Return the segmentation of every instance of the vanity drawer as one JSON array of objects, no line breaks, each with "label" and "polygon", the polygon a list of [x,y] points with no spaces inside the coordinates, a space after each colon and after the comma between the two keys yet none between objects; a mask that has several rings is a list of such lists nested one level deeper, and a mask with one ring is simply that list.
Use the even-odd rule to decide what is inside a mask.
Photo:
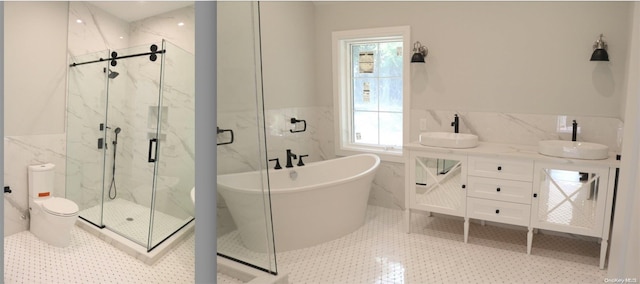
[{"label": "vanity drawer", "polygon": [[532,183],[528,182],[479,177],[469,176],[468,179],[467,195],[471,197],[475,197],[488,199],[527,204],[531,204],[532,188]]},{"label": "vanity drawer", "polygon": [[467,200],[467,216],[470,218],[515,225],[529,226],[530,220],[530,211],[531,206],[527,204],[514,203],[469,197]]},{"label": "vanity drawer", "polygon": [[469,156],[468,161],[468,175],[496,178],[526,181],[533,181],[533,172],[534,164],[532,160],[499,159],[495,159]]}]

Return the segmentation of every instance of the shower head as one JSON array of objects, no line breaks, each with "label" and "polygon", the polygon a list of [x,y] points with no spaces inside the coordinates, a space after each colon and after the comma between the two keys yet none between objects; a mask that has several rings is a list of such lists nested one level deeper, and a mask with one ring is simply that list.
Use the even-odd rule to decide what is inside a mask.
[{"label": "shower head", "polygon": [[120,133],[121,132],[121,128],[120,127],[116,127],[114,131],[116,135]]},{"label": "shower head", "polygon": [[118,72],[109,70],[109,75],[107,76],[111,79],[112,79],[116,78],[119,74]]}]

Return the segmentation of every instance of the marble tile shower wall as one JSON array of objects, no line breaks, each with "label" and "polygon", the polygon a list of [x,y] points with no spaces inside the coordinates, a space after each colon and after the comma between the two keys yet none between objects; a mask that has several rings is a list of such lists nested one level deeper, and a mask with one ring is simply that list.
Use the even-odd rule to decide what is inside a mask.
[{"label": "marble tile shower wall", "polygon": [[49,135],[10,136],[4,137],[4,185],[11,187],[12,193],[5,194],[4,207],[4,235],[8,236],[28,229],[28,218],[21,218],[28,213],[28,185],[27,166],[37,164],[52,163],[56,165],[55,170],[55,182],[53,194],[57,196],[64,196],[65,174],[65,134],[51,134]]}]

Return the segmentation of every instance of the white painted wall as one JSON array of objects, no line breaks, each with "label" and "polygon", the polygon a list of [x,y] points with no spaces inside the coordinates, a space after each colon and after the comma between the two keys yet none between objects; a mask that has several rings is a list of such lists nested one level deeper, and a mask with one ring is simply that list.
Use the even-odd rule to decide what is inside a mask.
[{"label": "white painted wall", "polygon": [[[331,48],[331,31],[402,25],[412,26],[412,42],[421,41],[430,49],[426,64],[412,66],[412,108],[426,109],[548,114],[589,115],[622,118],[621,107],[624,103],[626,89],[625,80],[630,19],[628,2],[316,2],[316,84],[318,103],[323,106],[332,105]],[[593,43],[602,32],[609,45],[610,63],[589,62]]]},{"label": "white painted wall", "polygon": [[5,102],[4,117],[4,136],[11,136],[64,133],[65,125],[65,105],[67,32],[68,2],[12,2],[5,3],[4,18],[4,37],[5,75],[4,98]]},{"label": "white painted wall", "polygon": [[52,163],[56,165],[54,196],[64,196],[65,170],[64,149],[66,80],[67,16],[67,2],[6,2],[4,6],[4,82],[4,138],[5,159],[4,164],[4,184],[11,187],[13,193],[5,195],[4,220],[4,232],[5,236],[28,229],[28,218],[21,218],[28,210],[27,166],[37,164]]},{"label": "white painted wall", "polygon": [[268,2],[260,2],[260,22],[264,95],[266,109],[294,107],[308,107],[317,105],[315,93],[315,64],[316,60],[314,6],[311,2]]},{"label": "white painted wall", "polygon": [[[221,113],[247,111],[255,113],[256,103],[255,96],[257,87],[256,78],[256,61],[254,50],[257,34],[254,30],[254,23],[250,17],[254,11],[251,2],[223,2],[218,2],[217,35],[217,66],[218,79],[217,84],[218,122],[221,122]],[[231,127],[219,124],[222,129]]]}]

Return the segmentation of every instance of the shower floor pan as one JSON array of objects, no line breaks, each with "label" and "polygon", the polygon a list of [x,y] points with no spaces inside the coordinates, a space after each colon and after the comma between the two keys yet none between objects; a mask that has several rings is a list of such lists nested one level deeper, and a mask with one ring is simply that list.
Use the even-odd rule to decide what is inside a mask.
[{"label": "shower floor pan", "polygon": [[[169,235],[188,222],[189,223],[175,233],[148,253],[145,244],[148,237],[150,208],[120,198],[104,203],[104,220],[105,228],[101,229],[81,218],[75,224],[93,234],[119,249],[133,256],[149,265],[153,264],[167,252],[173,248],[192,233],[194,229],[194,221],[189,222],[192,218],[191,217],[183,220],[158,211],[154,212],[153,236],[159,238],[163,238]],[[98,220],[100,215],[100,206],[99,205],[80,211],[79,215],[89,220]]]}]

